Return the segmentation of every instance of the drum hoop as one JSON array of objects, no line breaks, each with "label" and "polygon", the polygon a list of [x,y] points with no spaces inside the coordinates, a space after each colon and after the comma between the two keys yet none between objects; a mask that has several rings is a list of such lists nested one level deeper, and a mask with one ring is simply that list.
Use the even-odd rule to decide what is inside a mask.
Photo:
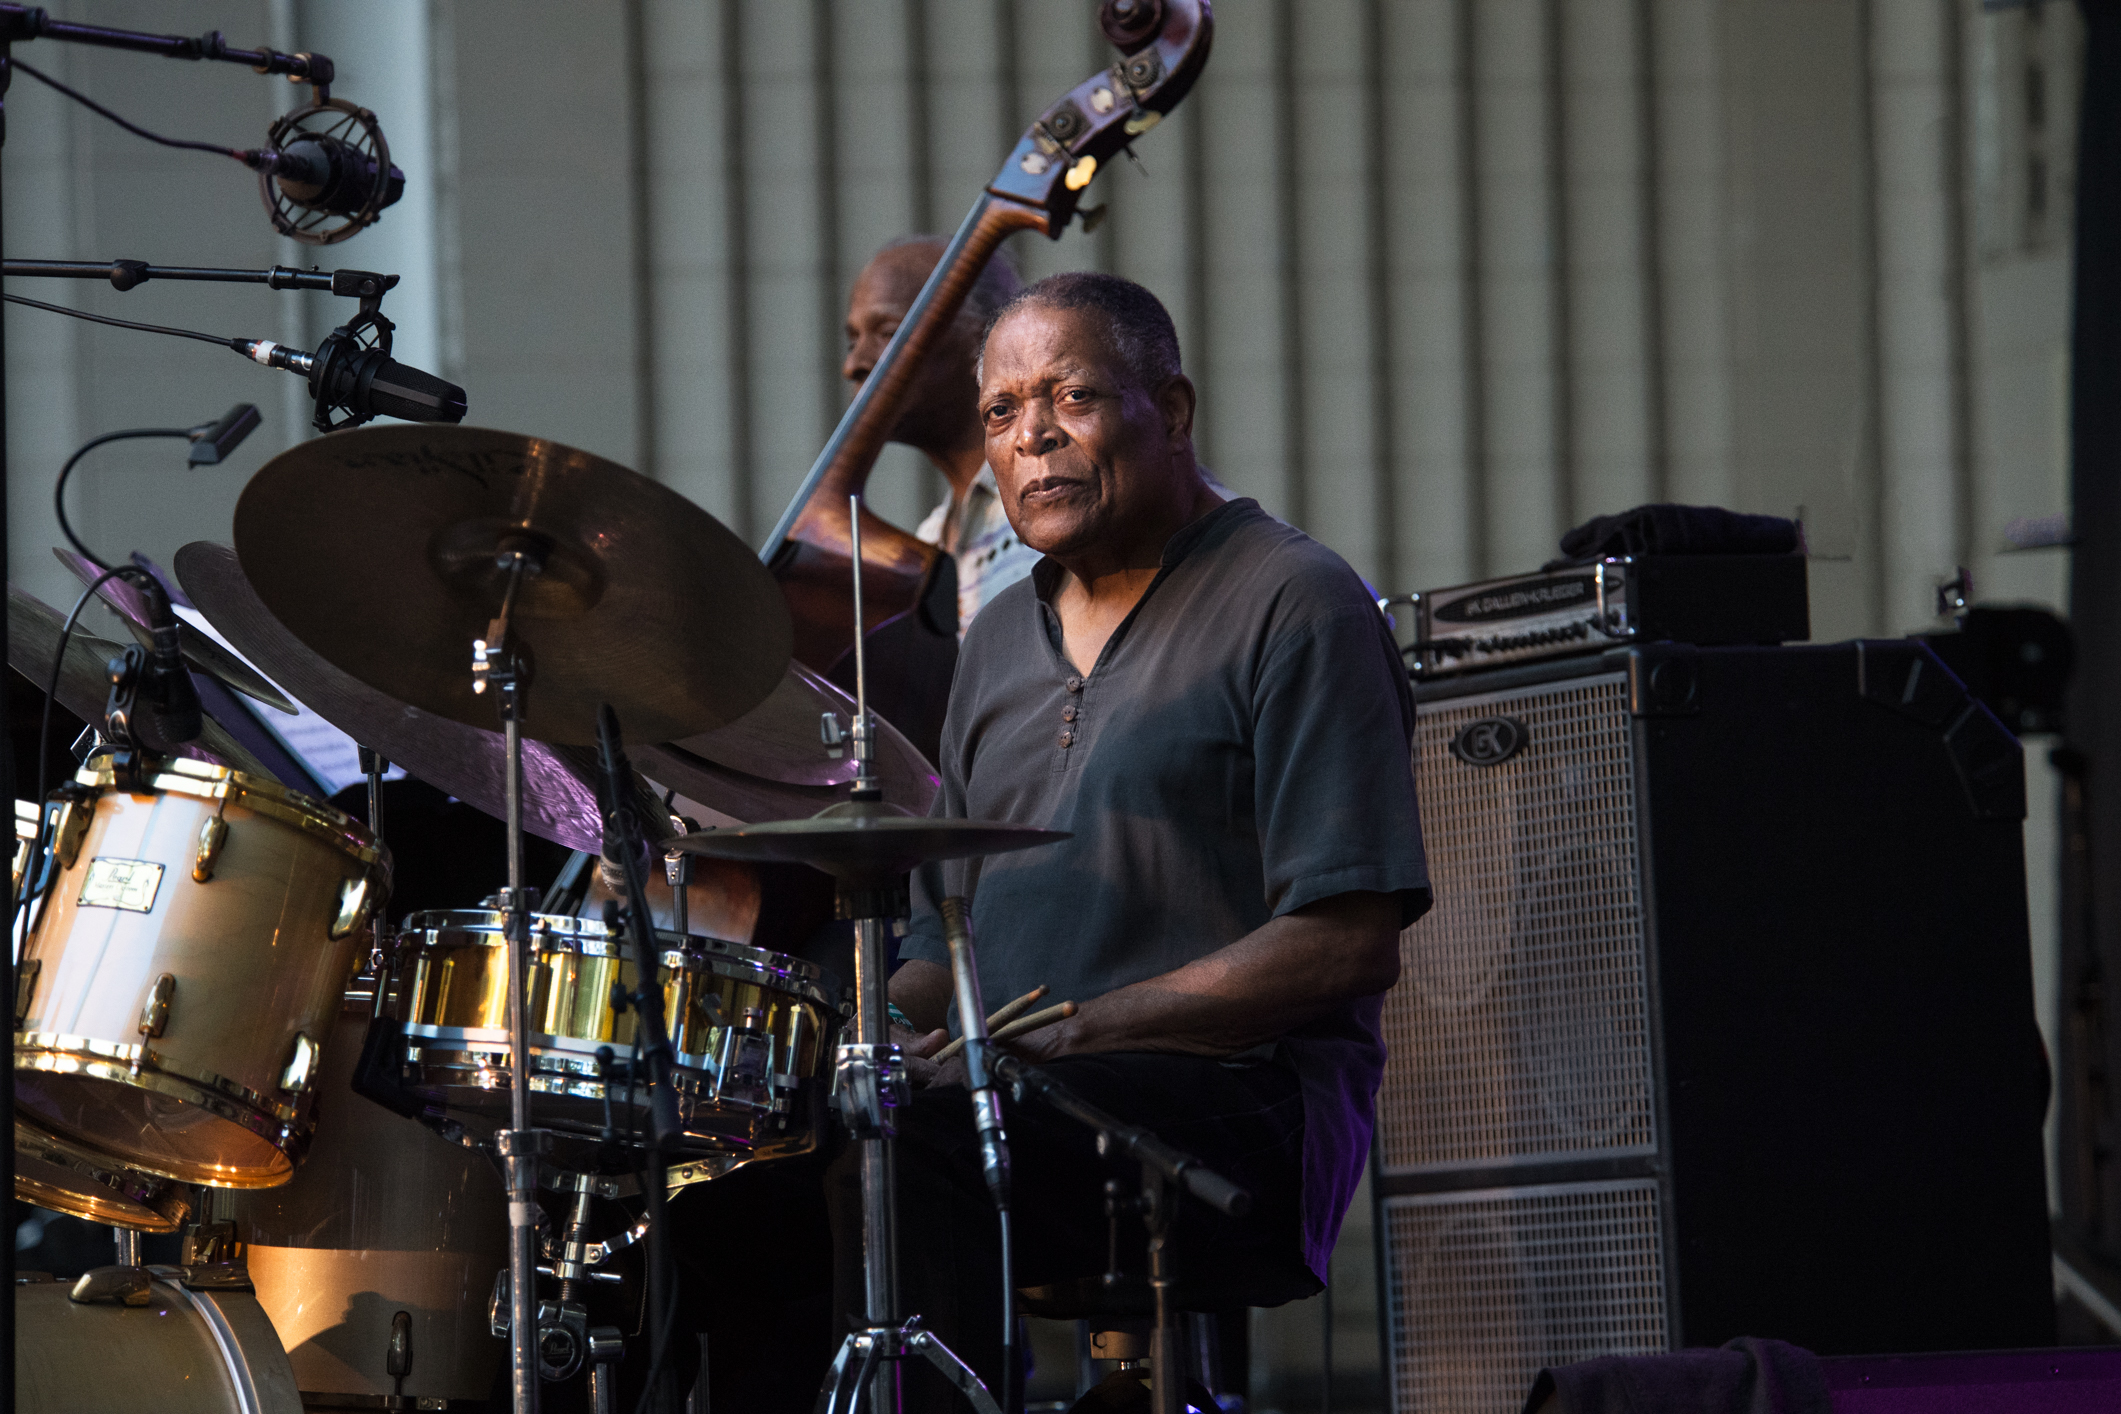
[{"label": "drum hoop", "polygon": [[[186,1186],[121,1164],[112,1159],[80,1149],[18,1116],[15,1123],[16,1175],[17,1196],[37,1206],[83,1218],[155,1233],[175,1232],[189,1214],[191,1205]],[[80,1189],[60,1187],[23,1174],[18,1164],[23,1156],[74,1175],[84,1186]],[[122,1204],[124,1213],[112,1211]]]},{"label": "drum hoop", "polygon": [[[824,986],[825,969],[802,959],[705,934],[687,934],[684,946],[662,948],[660,960],[667,967],[705,966],[718,975],[796,994],[830,1011],[839,1005]],[[397,932],[401,943],[420,950],[443,945],[416,936],[455,933],[485,935],[479,943],[446,946],[505,947],[505,914],[495,910],[430,910],[408,915]],[[548,938],[577,946],[539,949],[554,952],[578,951],[587,956],[615,956],[627,961],[627,952],[598,921],[552,915],[532,915],[532,943]],[[680,937],[668,930],[657,930],[658,942],[668,945]]]},{"label": "drum hoop", "polygon": [[[208,801],[231,801],[318,839],[381,874],[381,882],[387,882],[391,871],[388,853],[359,821],[328,803],[271,780],[244,771],[186,758],[164,758],[149,783],[152,790]],[[116,792],[115,772],[107,765],[80,770],[75,782],[102,792]]]},{"label": "drum hoop", "polygon": [[[441,1026],[425,1023],[404,1023],[403,1033],[409,1042],[430,1041],[448,1049],[443,1054],[494,1055],[501,1058],[501,1065],[478,1068],[507,1069],[509,1038],[506,1028]],[[594,1062],[595,1046],[612,1045],[614,1050],[630,1049],[587,1038],[557,1036],[550,1033],[531,1032],[530,1040],[534,1060],[548,1056]],[[672,1054],[680,1069],[711,1077],[717,1072],[713,1056],[673,1050]],[[544,1071],[547,1076],[559,1074],[581,1075],[586,1082],[595,1082],[594,1071],[570,1071]],[[427,1047],[420,1047],[421,1058],[408,1057],[408,1064],[432,1064]],[[534,1062],[531,1083],[536,1090],[540,1071]]]},{"label": "drum hoop", "polygon": [[[263,1139],[289,1161],[289,1173],[260,1181],[223,1178],[206,1186],[230,1188],[272,1188],[288,1181],[306,1153],[314,1132],[314,1121],[303,1121],[296,1106],[271,1101],[235,1081],[210,1072],[187,1072],[167,1064],[159,1054],[141,1044],[112,1043],[94,1038],[39,1032],[20,1032],[16,1038],[15,1069],[59,1075],[80,1075],[166,1096],[193,1105]],[[127,1157],[123,1166],[156,1177],[189,1184],[199,1180]]]}]

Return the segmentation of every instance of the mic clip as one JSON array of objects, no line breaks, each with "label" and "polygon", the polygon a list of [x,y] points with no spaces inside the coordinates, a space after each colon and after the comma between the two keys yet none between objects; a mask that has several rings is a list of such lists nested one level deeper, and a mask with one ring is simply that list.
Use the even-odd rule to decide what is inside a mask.
[{"label": "mic clip", "polygon": [[147,675],[147,650],[134,644],[108,662],[111,685],[107,700],[102,734],[110,747],[109,758],[116,788],[131,793],[144,793],[150,789],[150,781],[160,764],[158,758],[141,746],[134,730],[135,713],[138,709],[140,688]]}]

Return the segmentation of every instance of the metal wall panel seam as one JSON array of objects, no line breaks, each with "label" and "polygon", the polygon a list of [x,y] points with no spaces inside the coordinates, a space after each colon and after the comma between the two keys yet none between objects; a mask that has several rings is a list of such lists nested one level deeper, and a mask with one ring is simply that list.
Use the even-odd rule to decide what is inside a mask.
[{"label": "metal wall panel seam", "polygon": [[1280,392],[1283,409],[1283,514],[1290,523],[1303,527],[1308,514],[1308,433],[1305,417],[1302,263],[1299,210],[1295,57],[1297,34],[1293,0],[1281,0],[1276,4],[1273,73],[1275,116],[1272,180],[1275,184],[1276,256],[1280,334]]},{"label": "metal wall panel seam", "polygon": [[732,530],[748,542],[758,534],[751,378],[750,374],[749,215],[744,86],[742,0],[719,0],[720,90],[725,158],[723,189],[726,263],[724,273],[726,375],[730,381],[729,471]]},{"label": "metal wall panel seam", "polygon": [[1669,443],[1666,373],[1665,313],[1660,188],[1662,170],[1657,103],[1658,68],[1653,0],[1631,0],[1630,10],[1635,70],[1633,90],[1638,153],[1638,266],[1641,285],[1642,363],[1646,443],[1645,490],[1649,502],[1670,500]]},{"label": "metal wall panel seam", "polygon": [[1485,306],[1482,287],[1483,273],[1478,124],[1480,117],[1476,80],[1478,56],[1473,0],[1453,0],[1457,112],[1457,165],[1460,184],[1462,333],[1465,394],[1465,515],[1469,579],[1479,579],[1491,574],[1493,537],[1489,518]]},{"label": "metal wall panel seam", "polygon": [[1574,315],[1571,296],[1569,197],[1569,176],[1565,127],[1567,65],[1564,56],[1561,0],[1541,0],[1543,82],[1541,90],[1548,232],[1551,392],[1551,485],[1556,533],[1573,525],[1579,499],[1575,404]]},{"label": "metal wall panel seam", "polygon": [[1393,355],[1393,295],[1389,260],[1390,224],[1386,206],[1388,132],[1384,90],[1386,36],[1382,0],[1365,0],[1362,13],[1363,51],[1361,74],[1365,134],[1366,218],[1365,274],[1370,310],[1368,329],[1373,492],[1375,505],[1372,562],[1378,586],[1390,593],[1400,584],[1398,550],[1399,502],[1394,453],[1398,444],[1395,363]]}]

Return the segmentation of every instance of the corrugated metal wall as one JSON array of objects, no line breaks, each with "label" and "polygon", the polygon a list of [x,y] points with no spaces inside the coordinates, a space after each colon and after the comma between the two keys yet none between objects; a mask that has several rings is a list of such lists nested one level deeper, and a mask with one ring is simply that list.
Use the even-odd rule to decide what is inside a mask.
[{"label": "corrugated metal wall", "polygon": [[[2021,480],[2028,449],[2042,461],[2038,494],[2059,491],[2059,449],[2013,432],[2008,468],[1983,455],[1975,155],[2023,149],[2021,75],[1998,56],[2069,13],[1981,15],[1972,0],[1308,0],[1224,0],[1208,76],[1177,114],[1091,189],[1110,217],[1094,235],[1015,242],[1025,273],[1102,267],[1143,280],[1171,305],[1201,397],[1200,447],[1223,479],[1332,544],[1382,587],[1431,585],[1537,565],[1570,523],[1662,497],[1806,516],[1820,560],[1821,634],[1898,631],[1924,622],[1934,581],[1996,549],[2005,496],[1983,495],[1984,474]],[[639,19],[649,341],[646,461],[749,535],[778,513],[837,412],[844,292],[869,252],[893,234],[949,228],[1028,118],[1103,60],[1089,7],[1017,0],[868,0],[860,5],[642,0]],[[910,522],[938,490],[912,456],[894,452],[875,485],[878,508]],[[2045,260],[2009,246],[1988,263],[2063,269],[2049,241]]]}]

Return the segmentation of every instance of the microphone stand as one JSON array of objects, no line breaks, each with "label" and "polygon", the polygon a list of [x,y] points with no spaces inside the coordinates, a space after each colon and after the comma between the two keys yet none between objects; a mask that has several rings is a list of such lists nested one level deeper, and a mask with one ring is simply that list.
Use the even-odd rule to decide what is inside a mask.
[{"label": "microphone stand", "polygon": [[397,285],[400,276],[360,270],[304,270],[276,265],[267,269],[156,266],[137,260],[121,259],[104,262],[45,260],[7,260],[0,263],[0,272],[9,278],[68,278],[107,279],[112,287],[123,293],[155,279],[166,280],[258,284],[273,290],[326,291],[335,295],[380,303],[384,293]]},{"label": "microphone stand", "polygon": [[1162,1140],[1148,1129],[1122,1121],[1092,1105],[1050,1075],[1005,1053],[994,1056],[991,1068],[1021,1096],[1028,1091],[1051,1108],[1098,1133],[1100,1153],[1125,1153],[1141,1162],[1142,1186],[1138,1207],[1148,1231],[1149,1278],[1154,1304],[1152,1348],[1152,1414],[1182,1414],[1184,1376],[1170,1298],[1174,1284],[1168,1241],[1174,1189],[1187,1193],[1230,1216],[1241,1217],[1251,1210],[1251,1194],[1193,1157]]},{"label": "microphone stand", "polygon": [[631,1000],[637,1015],[636,1063],[646,1062],[651,1132],[644,1184],[647,1223],[648,1327],[651,1360],[648,1408],[665,1411],[671,1404],[667,1347],[676,1294],[668,1227],[664,1217],[667,1203],[666,1156],[680,1129],[674,1088],[675,1058],[665,1021],[658,952],[646,890],[646,846],[631,800],[631,769],[622,751],[617,717],[608,703],[599,706],[599,755],[608,795],[607,850],[616,846],[627,898],[626,925],[634,961],[636,988]]},{"label": "microphone stand", "polygon": [[291,81],[311,83],[319,103],[326,100],[335,75],[333,60],[321,54],[283,53],[269,49],[247,50],[230,47],[218,30],[198,38],[144,33],[75,23],[52,18],[42,7],[0,3],[0,45],[45,38],[196,61],[208,59],[243,64],[262,74],[287,76]]}]

